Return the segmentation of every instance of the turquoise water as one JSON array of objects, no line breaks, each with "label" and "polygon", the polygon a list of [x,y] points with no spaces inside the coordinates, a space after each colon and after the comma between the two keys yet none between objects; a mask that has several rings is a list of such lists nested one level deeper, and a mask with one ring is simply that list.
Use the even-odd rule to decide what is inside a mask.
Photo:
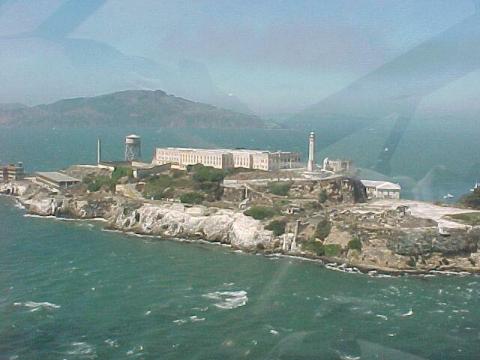
[{"label": "turquoise water", "polygon": [[261,359],[341,359],[352,358],[371,359],[373,353],[384,353],[389,360],[396,357],[387,351],[400,350],[399,359],[410,359],[412,354],[428,359],[477,359],[480,348],[480,277],[416,277],[376,278],[327,270],[316,263],[284,258],[274,258],[238,253],[221,246],[164,241],[101,231],[98,224],[27,217],[6,198],[1,198],[0,207],[0,358],[37,359]]},{"label": "turquoise water", "polygon": [[[352,359],[375,359],[379,353],[386,359],[477,359],[480,347],[480,278],[475,276],[456,276],[376,278],[327,270],[316,263],[286,258],[272,258],[235,252],[220,246],[136,237],[101,230],[101,224],[28,217],[8,198],[0,197],[0,359]],[[74,162],[94,162],[96,134],[85,130],[47,132],[28,130],[0,134],[0,158],[9,161],[24,160],[31,171],[59,168]],[[154,145],[183,145],[189,138],[193,145],[248,146],[302,150],[302,143],[285,132],[269,132],[227,131],[222,134],[208,131],[143,131],[145,153],[152,151]],[[122,157],[122,136],[133,129],[101,133],[104,140],[106,157]]]}]

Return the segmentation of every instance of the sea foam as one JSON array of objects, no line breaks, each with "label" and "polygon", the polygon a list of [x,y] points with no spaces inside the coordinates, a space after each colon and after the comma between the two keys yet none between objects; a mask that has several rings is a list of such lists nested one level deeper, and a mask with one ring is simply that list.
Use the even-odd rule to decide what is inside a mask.
[{"label": "sea foam", "polygon": [[240,307],[246,305],[248,299],[247,292],[243,290],[238,291],[218,291],[209,293],[202,296],[211,300],[215,300],[214,304],[217,308],[224,309],[232,309]]}]

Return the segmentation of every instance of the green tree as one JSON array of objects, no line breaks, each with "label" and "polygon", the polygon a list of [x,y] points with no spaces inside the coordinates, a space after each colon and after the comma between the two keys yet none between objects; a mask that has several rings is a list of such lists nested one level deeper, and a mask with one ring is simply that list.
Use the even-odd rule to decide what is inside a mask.
[{"label": "green tree", "polygon": [[275,236],[279,236],[285,233],[286,222],[283,220],[273,220],[264,228],[272,231]]},{"label": "green tree", "polygon": [[127,167],[117,166],[119,167],[115,167],[115,168],[111,175],[113,182],[117,183],[120,178],[124,177],[133,178],[133,171],[131,168]]},{"label": "green tree", "polygon": [[328,245],[324,245],[325,255],[326,256],[333,257],[331,256],[336,256],[340,255],[342,249],[340,245],[336,244],[326,244]]},{"label": "green tree", "polygon": [[362,243],[359,237],[355,236],[348,242],[348,248],[353,250],[357,250],[357,251],[361,252],[362,248]]},{"label": "green tree", "polygon": [[328,196],[326,190],[322,190],[319,194],[318,199],[318,201],[322,204],[326,202],[328,198]]},{"label": "green tree", "polygon": [[200,193],[196,192],[189,192],[184,194],[183,193],[180,197],[180,201],[183,203],[190,204],[201,204],[204,199],[204,195]]},{"label": "green tree", "polygon": [[323,240],[327,238],[330,233],[331,229],[331,223],[328,219],[324,218],[317,224],[315,232],[315,237],[321,240]]},{"label": "green tree", "polygon": [[319,242],[314,240],[312,240],[302,243],[302,248],[305,250],[313,252],[318,256],[322,256],[325,255],[325,248],[323,244]]}]

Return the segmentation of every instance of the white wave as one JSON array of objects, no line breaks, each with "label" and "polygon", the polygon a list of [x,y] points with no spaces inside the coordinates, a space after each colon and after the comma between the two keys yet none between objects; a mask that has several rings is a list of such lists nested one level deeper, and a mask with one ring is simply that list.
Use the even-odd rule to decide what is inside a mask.
[{"label": "white wave", "polygon": [[361,358],[360,356],[344,355],[340,355],[340,359],[343,360],[360,360]]},{"label": "white wave", "polygon": [[103,342],[109,345],[110,347],[114,347],[116,348],[120,345],[118,345],[118,340],[114,339],[107,339]]},{"label": "white wave", "polygon": [[192,310],[203,312],[206,312],[208,310],[208,306],[204,307],[201,308],[197,307],[192,308]]},{"label": "white wave", "polygon": [[407,313],[401,314],[402,317],[406,317],[411,316],[414,314],[413,309],[410,309]]},{"label": "white wave", "polygon": [[38,302],[28,301],[24,303],[18,302],[16,302],[12,305],[17,306],[24,306],[28,308],[30,308],[30,312],[34,312],[39,310],[41,309],[45,309],[49,310],[56,309],[60,308],[62,306],[47,302]]},{"label": "white wave", "polygon": [[376,314],[375,316],[384,320],[388,320],[388,317],[384,315],[380,314]]},{"label": "white wave", "polygon": [[280,333],[276,330],[272,329],[269,331],[272,335],[277,335]]},{"label": "white wave", "polygon": [[190,320],[193,322],[205,321],[205,318],[199,318],[198,316],[194,315],[195,316],[190,316]]},{"label": "white wave", "polygon": [[149,310],[145,312],[146,317],[147,316],[151,314],[151,310]]},{"label": "white wave", "polygon": [[20,201],[16,199],[15,204],[14,202],[14,207],[21,209],[21,210],[25,210],[26,208]]},{"label": "white wave", "polygon": [[176,319],[178,320],[175,320],[172,322],[178,325],[181,325],[187,322],[187,320],[181,319]]},{"label": "white wave", "polygon": [[126,352],[126,355],[140,355],[143,351],[143,347],[142,345],[138,345],[131,349]]},{"label": "white wave", "polygon": [[225,292],[218,291],[209,293],[202,296],[212,300],[218,301],[214,303],[214,307],[215,306],[221,309],[232,309],[240,307],[246,305],[248,299],[247,292],[243,290],[238,291],[223,291]]},{"label": "white wave", "polygon": [[72,342],[71,345],[72,349],[68,351],[67,350],[67,354],[72,355],[82,355],[83,358],[92,359],[93,359],[97,358],[96,352],[94,347],[91,345],[85,342]]}]

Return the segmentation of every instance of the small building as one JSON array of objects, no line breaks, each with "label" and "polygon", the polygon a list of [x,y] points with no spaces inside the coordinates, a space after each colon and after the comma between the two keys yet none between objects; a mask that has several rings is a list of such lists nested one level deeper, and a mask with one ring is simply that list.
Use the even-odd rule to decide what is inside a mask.
[{"label": "small building", "polygon": [[6,182],[14,180],[18,180],[23,179],[25,175],[24,171],[24,167],[22,162],[20,162],[16,164],[10,164],[1,168],[0,177],[0,181]]},{"label": "small building", "polygon": [[341,172],[343,173],[348,172],[353,168],[353,164],[351,160],[339,159],[333,159],[325,158],[323,164],[323,170],[330,171],[337,173]]},{"label": "small building", "polygon": [[399,184],[391,183],[393,182],[381,181],[365,180],[361,180],[366,189],[368,199],[400,199],[401,187]]},{"label": "small building", "polygon": [[165,172],[171,169],[171,165],[170,163],[159,165],[154,164],[150,163],[146,163],[137,161],[101,161],[97,166],[101,168],[107,169],[113,172],[116,168],[121,167],[131,169],[133,177],[136,179],[142,179],[148,176],[157,175],[161,173]]},{"label": "small building", "polygon": [[55,188],[66,188],[80,183],[80,180],[60,172],[37,172],[35,175],[37,181],[44,184],[51,186]]}]

